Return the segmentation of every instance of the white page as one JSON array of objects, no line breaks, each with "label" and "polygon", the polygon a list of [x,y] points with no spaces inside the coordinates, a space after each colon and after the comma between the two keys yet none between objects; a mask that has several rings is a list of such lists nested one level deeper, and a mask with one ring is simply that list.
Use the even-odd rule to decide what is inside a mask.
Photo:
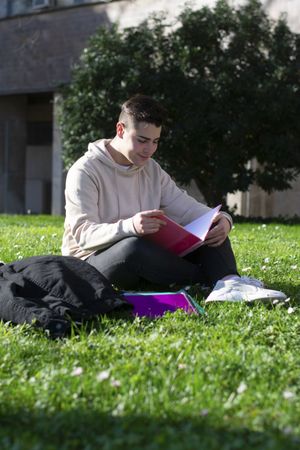
[{"label": "white page", "polygon": [[218,205],[218,206],[211,210],[206,213],[197,219],[196,219],[184,227],[184,229],[197,236],[198,237],[202,240],[204,240],[208,232],[214,218],[218,213],[222,205]]}]

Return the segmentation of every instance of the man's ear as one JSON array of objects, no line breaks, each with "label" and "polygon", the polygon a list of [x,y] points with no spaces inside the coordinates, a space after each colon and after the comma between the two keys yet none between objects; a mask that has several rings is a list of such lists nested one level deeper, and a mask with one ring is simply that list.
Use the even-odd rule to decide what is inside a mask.
[{"label": "man's ear", "polygon": [[123,136],[125,129],[125,124],[122,122],[118,122],[116,126],[116,133],[119,138],[123,138]]}]

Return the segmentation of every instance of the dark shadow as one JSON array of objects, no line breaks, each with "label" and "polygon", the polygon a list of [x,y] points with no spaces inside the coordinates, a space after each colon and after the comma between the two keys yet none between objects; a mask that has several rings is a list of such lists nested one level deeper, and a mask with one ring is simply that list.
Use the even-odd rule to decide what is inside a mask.
[{"label": "dark shadow", "polygon": [[13,412],[9,404],[0,406],[4,412],[0,417],[0,445],[2,450],[17,448],[24,450],[35,448],[46,450],[54,449],[63,450],[113,449],[132,450],[161,449],[192,450],[203,449],[207,450],[256,449],[264,450],[268,449],[277,450],[285,449],[294,450],[299,449],[300,442],[299,437],[292,435],[288,429],[285,433],[277,429],[270,429],[266,432],[254,431],[244,427],[239,428],[218,426],[213,424],[214,420],[207,417],[200,417],[187,416],[179,419],[173,418],[151,417],[145,415],[133,414],[118,416],[114,416],[111,411],[105,413],[97,411],[92,405],[62,412],[56,411],[51,414],[41,412],[31,413],[27,411],[17,410]]},{"label": "dark shadow", "polygon": [[242,216],[235,214],[233,210],[232,212],[230,209],[230,213],[232,216],[235,224],[240,223],[244,223],[256,225],[259,224],[267,224],[290,225],[296,225],[300,223],[300,217],[296,215],[292,217],[276,216],[278,217],[270,217],[264,218],[260,216],[252,216],[250,217]]}]

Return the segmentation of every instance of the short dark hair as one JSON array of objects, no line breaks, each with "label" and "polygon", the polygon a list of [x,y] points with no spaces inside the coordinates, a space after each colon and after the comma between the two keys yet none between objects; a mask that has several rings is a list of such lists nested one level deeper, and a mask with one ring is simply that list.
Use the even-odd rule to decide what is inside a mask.
[{"label": "short dark hair", "polygon": [[165,108],[158,102],[148,95],[137,94],[130,98],[123,104],[121,108],[121,112],[119,117],[119,121],[124,123],[126,127],[130,125],[129,120],[130,118],[135,127],[139,122],[146,122],[154,125],[158,127],[162,126],[162,125],[166,119],[167,115]]}]

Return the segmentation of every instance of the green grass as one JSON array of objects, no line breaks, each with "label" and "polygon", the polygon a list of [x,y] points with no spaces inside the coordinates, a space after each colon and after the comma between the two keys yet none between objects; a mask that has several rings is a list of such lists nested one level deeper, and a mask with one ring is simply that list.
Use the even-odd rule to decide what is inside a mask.
[{"label": "green grass", "polygon": [[[250,307],[245,304],[210,304],[204,317],[189,316],[179,311],[156,320],[102,317],[91,331],[83,330],[67,339],[52,342],[41,332],[26,326],[13,326],[6,324],[0,325],[0,450],[71,450],[114,449],[177,450],[214,449],[218,450],[245,449],[279,450],[300,448],[300,279],[300,225],[295,225],[237,223],[230,236],[242,273],[263,279],[268,285],[285,291],[291,299],[288,306],[269,306],[258,304]],[[0,259],[8,261],[36,254],[59,253],[64,219],[59,217],[33,216],[0,216]]]}]

